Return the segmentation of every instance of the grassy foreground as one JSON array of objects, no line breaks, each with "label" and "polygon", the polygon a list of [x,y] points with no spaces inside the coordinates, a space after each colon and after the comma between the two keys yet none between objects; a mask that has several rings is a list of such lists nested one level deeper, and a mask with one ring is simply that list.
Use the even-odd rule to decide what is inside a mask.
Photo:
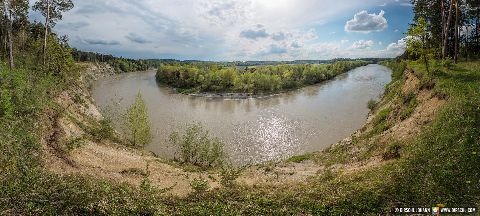
[{"label": "grassy foreground", "polygon": [[[480,207],[480,62],[463,62],[449,69],[438,66],[428,75],[422,66],[414,63],[385,63],[394,70],[392,83],[388,87],[383,100],[378,102],[374,110],[374,120],[350,144],[333,146],[324,152],[312,154],[291,161],[299,162],[310,160],[326,168],[318,175],[298,184],[246,186],[237,185],[194,194],[183,198],[163,196],[163,191],[154,186],[146,179],[140,187],[116,183],[78,175],[58,176],[45,169],[43,164],[41,139],[45,129],[46,120],[61,112],[51,96],[65,88],[61,76],[44,75],[32,77],[28,70],[10,70],[2,66],[0,84],[1,95],[0,134],[0,214],[27,214],[68,215],[72,214],[123,215],[141,214],[208,215],[233,215],[300,214],[329,215],[386,214],[392,207],[411,206],[433,206],[440,203],[450,207]],[[434,96],[446,101],[432,122],[413,139],[407,140],[388,139],[380,142],[385,133],[401,120],[409,118],[416,105],[414,100],[418,95],[404,95],[401,90],[405,84],[406,76],[404,72],[406,68],[412,69],[420,82],[414,92],[433,91]],[[349,170],[341,167],[365,161],[380,155],[382,161],[375,166],[366,166],[356,170]]]},{"label": "grassy foreground", "polygon": [[[432,122],[418,136],[411,140],[389,140],[380,146],[372,137],[383,137],[382,132],[388,129],[389,122],[396,111],[409,109],[410,103],[392,106],[389,112],[378,111],[373,121],[372,129],[367,129],[350,144],[333,146],[324,152],[306,156],[317,163],[332,167],[304,183],[292,185],[226,188],[201,195],[178,200],[169,207],[181,214],[286,214],[350,215],[367,214],[375,215],[389,213],[393,207],[423,206],[429,207],[441,204],[450,207],[480,207],[480,199],[480,62],[466,62],[458,64],[451,69],[436,67],[433,74],[426,74],[421,65],[413,62],[407,64],[390,62],[385,64],[393,69],[393,81],[388,87],[383,103],[397,104],[396,100],[403,100],[401,91],[406,79],[404,73],[406,68],[412,69],[420,81],[417,91],[430,90],[434,92],[435,97],[446,99],[446,103]],[[341,168],[335,169],[335,165],[367,161],[374,156],[374,151],[381,152],[383,162],[377,166],[367,167],[358,171],[348,171]]]}]

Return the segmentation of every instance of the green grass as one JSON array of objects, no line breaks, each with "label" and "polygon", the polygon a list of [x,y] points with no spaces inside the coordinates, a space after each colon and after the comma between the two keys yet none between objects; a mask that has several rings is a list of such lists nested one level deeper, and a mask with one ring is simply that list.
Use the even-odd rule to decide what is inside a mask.
[{"label": "green grass", "polygon": [[300,163],[306,160],[309,160],[312,156],[312,154],[304,154],[302,155],[296,155],[291,157],[287,159],[287,161],[296,163]]}]

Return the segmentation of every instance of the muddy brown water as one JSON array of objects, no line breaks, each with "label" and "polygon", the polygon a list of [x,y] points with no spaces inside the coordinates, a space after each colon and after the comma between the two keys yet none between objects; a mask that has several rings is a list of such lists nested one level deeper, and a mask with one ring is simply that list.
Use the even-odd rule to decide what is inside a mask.
[{"label": "muddy brown water", "polygon": [[225,148],[231,160],[237,164],[256,163],[287,158],[293,155],[322,150],[350,135],[364,124],[368,113],[367,102],[371,99],[378,99],[384,91],[384,86],[391,81],[391,71],[383,66],[372,64],[352,70],[333,79],[320,84],[269,97],[242,99],[229,99],[196,97],[174,93],[172,89],[156,82],[155,77],[155,71],[128,73],[100,79],[94,84],[92,92],[95,102],[102,110],[106,110],[110,113],[116,113],[124,111],[128,105],[132,104],[136,95],[139,91],[145,100],[148,108],[154,136],[153,141],[145,148],[162,157],[173,158],[176,148],[168,142],[169,135],[174,131],[183,131],[188,123],[201,122],[211,134],[220,138],[225,144]]}]

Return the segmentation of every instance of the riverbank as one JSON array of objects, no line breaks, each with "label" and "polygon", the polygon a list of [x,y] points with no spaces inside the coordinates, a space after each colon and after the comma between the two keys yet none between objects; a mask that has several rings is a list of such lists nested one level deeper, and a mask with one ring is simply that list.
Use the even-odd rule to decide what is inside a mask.
[{"label": "riverbank", "polygon": [[[145,151],[132,149],[115,142],[115,134],[102,133],[101,117],[92,105],[86,86],[75,87],[61,94],[56,101],[66,113],[59,115],[47,115],[41,123],[46,129],[35,132],[43,136],[42,167],[25,173],[11,171],[17,162],[1,170],[12,175],[0,179],[3,193],[0,201],[1,213],[34,214],[94,214],[99,212],[103,214],[170,214],[174,215],[227,214],[261,215],[272,214],[333,214],[338,215],[383,214],[390,212],[391,208],[413,204],[423,206],[433,206],[440,203],[450,206],[480,206],[480,190],[478,182],[480,170],[478,149],[480,96],[477,90],[480,85],[480,62],[467,62],[458,64],[451,69],[437,67],[432,74],[428,74],[421,65],[412,62],[408,64],[387,63],[393,70],[392,79],[383,98],[374,107],[365,126],[350,137],[321,152],[297,156],[278,163],[265,163],[245,168],[231,186],[221,186],[222,172],[214,170],[205,172],[191,169],[157,158]],[[194,192],[193,188],[200,179],[207,180],[208,190]],[[9,139],[0,139],[4,152],[14,153],[10,146],[15,143],[3,143]],[[30,157],[31,152],[21,153],[22,159]],[[22,140],[25,145],[17,150],[26,150],[28,141]]]},{"label": "riverbank", "polygon": [[[157,85],[152,71],[127,74],[99,80],[94,86],[92,95],[100,109],[108,109],[113,106],[120,113],[133,103],[133,99],[139,91],[145,99],[151,121],[152,131],[159,131],[153,134],[153,141],[147,148],[163,158],[173,158],[177,149],[168,142],[170,134],[176,131],[183,132],[186,126],[195,122],[199,122],[212,134],[222,140],[230,159],[237,164],[260,163],[267,161],[284,159],[289,156],[306,152],[319,151],[348,136],[363,125],[369,111],[366,105],[370,99],[378,99],[383,92],[385,86],[391,79],[391,71],[383,66],[372,64],[351,70],[328,81],[286,93],[246,99],[228,99],[217,96],[212,98],[190,96],[173,93],[171,88],[161,84]],[[121,127],[121,120],[112,121],[117,128]],[[112,101],[120,101],[113,105]]]}]

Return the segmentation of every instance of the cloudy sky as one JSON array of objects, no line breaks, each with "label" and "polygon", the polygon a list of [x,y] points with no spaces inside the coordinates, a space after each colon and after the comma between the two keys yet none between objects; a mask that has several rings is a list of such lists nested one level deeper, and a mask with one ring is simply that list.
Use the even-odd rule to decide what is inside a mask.
[{"label": "cloudy sky", "polygon": [[[284,60],[307,59],[330,59],[340,57],[393,57],[402,53],[404,48],[403,37],[412,16],[412,8],[408,0],[221,0],[74,0],[75,8],[65,14],[64,19],[55,26],[55,32],[69,37],[71,45],[81,50],[105,53],[132,58],[165,58],[211,60]],[[43,20],[38,13],[32,13],[31,19]]]}]

